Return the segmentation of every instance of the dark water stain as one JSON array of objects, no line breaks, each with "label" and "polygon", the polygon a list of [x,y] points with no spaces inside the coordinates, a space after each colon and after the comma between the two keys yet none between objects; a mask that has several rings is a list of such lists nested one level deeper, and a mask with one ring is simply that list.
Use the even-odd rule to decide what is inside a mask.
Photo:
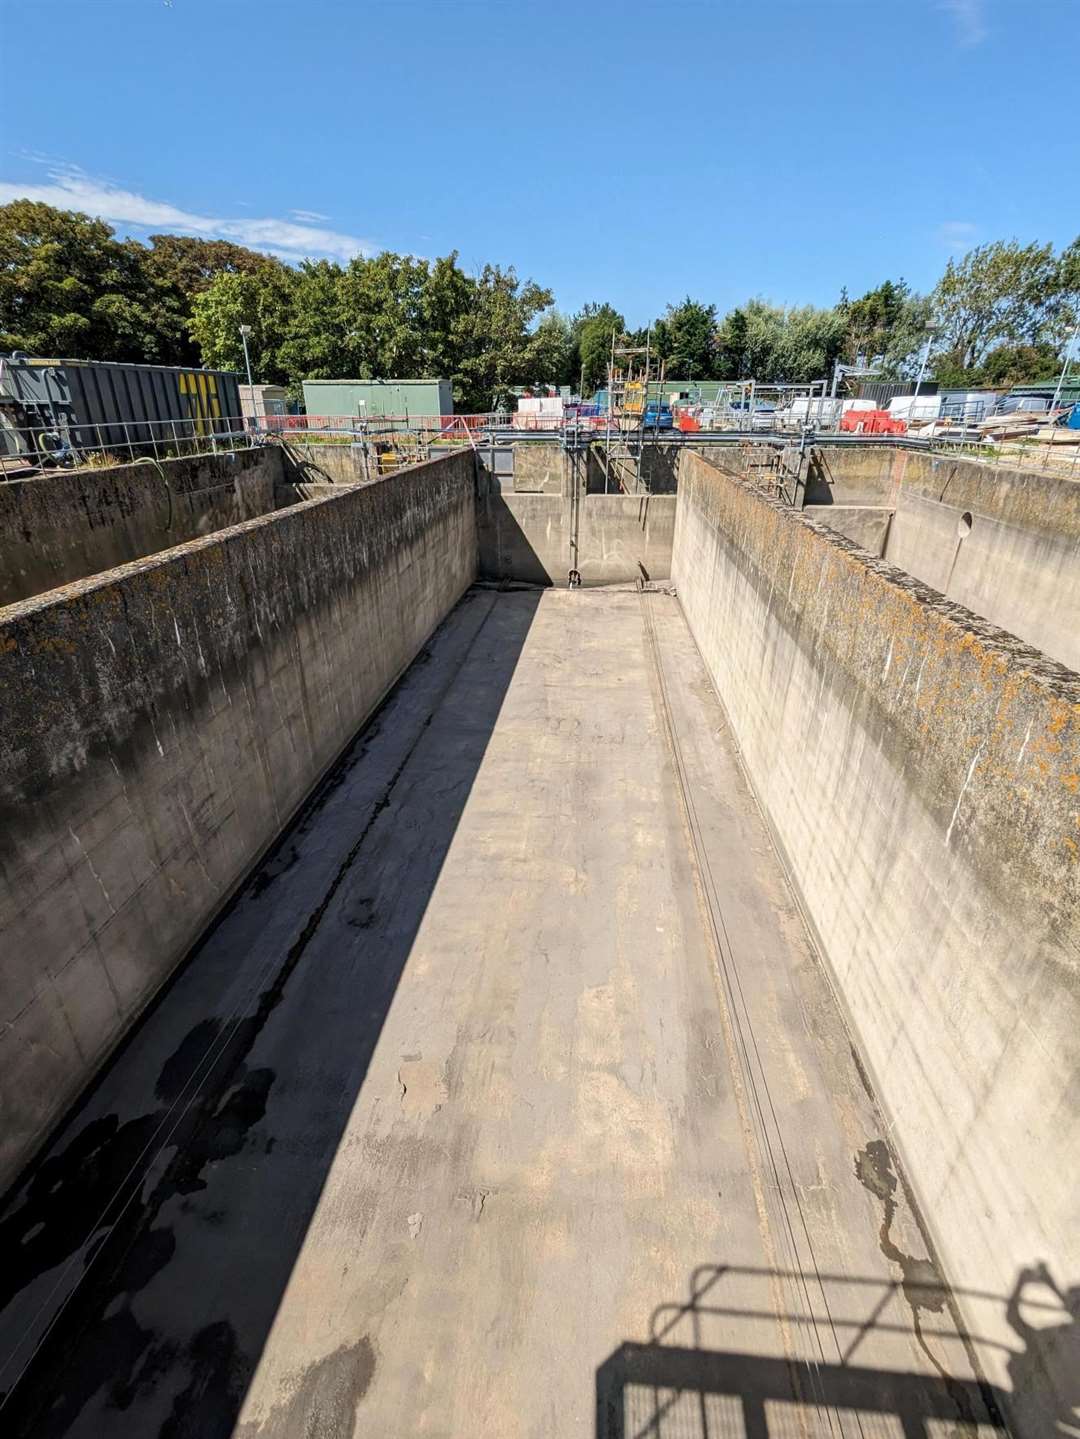
[{"label": "dark water stain", "polygon": [[65,1435],[88,1404],[103,1390],[107,1407],[123,1410],[127,1408],[141,1388],[140,1368],[155,1365],[152,1333],[137,1321],[127,1306],[118,1312],[100,1320],[86,1333],[78,1347],[71,1355],[61,1383],[59,1376],[38,1395],[33,1420],[27,1425],[19,1408],[22,1397],[22,1386],[15,1390],[2,1412],[6,1435],[24,1434]]},{"label": "dark water stain", "polygon": [[153,1112],[122,1124],[115,1113],[89,1122],[62,1152],[45,1160],[31,1178],[20,1205],[0,1222],[0,1251],[5,1257],[0,1270],[0,1309],[37,1277],[51,1270],[78,1251],[87,1240],[91,1224],[100,1234],[113,1226],[130,1191],[124,1186],[134,1166],[145,1156],[159,1126],[159,1115]]},{"label": "dark water stain", "polygon": [[279,878],[293,868],[299,861],[300,853],[295,843],[290,842],[288,846],[275,852],[271,858],[253,876],[248,887],[248,893],[251,898],[258,898]]},{"label": "dark water stain", "polygon": [[[236,1439],[352,1439],[359,1407],[370,1386],[376,1367],[375,1351],[366,1336],[352,1345],[342,1347],[306,1368],[289,1386],[290,1397],[274,1407],[263,1421],[244,1423],[236,1432]],[[165,1435],[164,1430],[159,1439],[180,1439],[179,1435]]]},{"label": "dark water stain", "polygon": [[936,1265],[930,1257],[916,1258],[902,1251],[892,1239],[891,1230],[896,1213],[895,1197],[898,1183],[887,1144],[882,1139],[870,1142],[855,1156],[855,1173],[863,1187],[883,1202],[884,1212],[879,1237],[879,1244],[884,1255],[901,1268],[903,1293],[913,1311],[925,1310],[934,1313],[942,1313],[949,1299],[949,1290]]},{"label": "dark water stain", "polygon": [[214,1019],[206,1019],[196,1024],[188,1033],[174,1052],[165,1062],[159,1074],[155,1087],[155,1097],[163,1103],[172,1104],[191,1082],[194,1074],[220,1033],[221,1021]]},{"label": "dark water stain", "polygon": [[[207,1167],[240,1154],[252,1129],[263,1119],[275,1074],[271,1068],[248,1069],[244,1060],[277,998],[276,985],[263,994],[257,1014],[235,1025],[224,1038],[216,1021],[195,1025],[161,1067],[155,1091],[163,1107],[120,1125],[116,1114],[89,1122],[62,1152],[40,1164],[17,1207],[0,1225],[0,1250],[10,1257],[0,1277],[0,1301],[6,1303],[33,1280],[86,1249],[81,1264],[84,1274],[71,1302],[62,1309],[3,1408],[6,1435],[63,1436],[93,1396],[103,1392],[106,1408],[125,1409],[175,1361],[176,1346],[134,1320],[130,1301],[175,1258],[176,1242],[172,1226],[156,1222],[168,1201],[205,1189]],[[173,1155],[155,1184],[146,1185],[146,1168],[167,1136]],[[190,1084],[193,1100],[185,1113],[181,1105]],[[191,1083],[193,1072],[201,1069],[202,1089]],[[197,1432],[229,1434],[228,1427]]]},{"label": "dark water stain", "polygon": [[355,901],[346,917],[346,922],[351,928],[368,929],[374,924],[376,916],[375,901],[368,897],[360,897]]},{"label": "dark water stain", "polygon": [[188,1383],[174,1400],[171,1414],[158,1430],[158,1439],[224,1439],[233,1434],[233,1426],[250,1378],[251,1366],[240,1350],[234,1330],[227,1321],[221,1320],[204,1327],[193,1336],[180,1361],[188,1370]]},{"label": "dark water stain", "polygon": [[[4,1438],[60,1439],[94,1398],[115,1411],[127,1409],[180,1363],[187,1365],[189,1381],[161,1432],[161,1439],[197,1434],[203,1439],[231,1437],[251,1367],[225,1318],[202,1329],[185,1346],[138,1323],[131,1309],[132,1299],[176,1257],[173,1227],[158,1222],[164,1205],[206,1189],[207,1167],[239,1156],[264,1116],[276,1073],[268,1067],[249,1069],[246,1060],[381,813],[391,804],[397,782],[435,716],[433,709],[422,723],[324,892],[250,1015],[236,1022],[206,1019],[193,1026],[163,1063],[153,1091],[158,1107],[122,1123],[116,1113],[88,1120],[64,1145],[33,1165],[0,1225],[0,1309],[33,1282],[66,1262],[80,1262],[83,1273],[53,1322],[21,1375],[1,1395]],[[306,1410],[331,1422],[359,1404],[375,1366],[366,1340],[311,1367],[302,1381]],[[284,846],[303,834],[379,733],[378,720],[368,726],[314,792],[266,862],[281,874]],[[250,887],[241,886],[192,954],[196,955]],[[352,1430],[308,1426],[302,1433],[334,1435]],[[166,1153],[169,1159],[151,1182],[150,1163]],[[211,1222],[225,1224],[230,1216],[215,1209]],[[258,1147],[269,1154],[274,1137],[267,1136]]]},{"label": "dark water stain", "polygon": [[978,1421],[971,1399],[965,1387],[949,1373],[931,1349],[922,1331],[921,1312],[942,1313],[950,1303],[950,1291],[935,1262],[929,1257],[919,1258],[908,1254],[898,1246],[892,1236],[892,1228],[897,1213],[896,1194],[899,1183],[889,1148],[884,1140],[869,1141],[856,1155],[854,1165],[856,1176],[864,1188],[882,1203],[883,1215],[879,1233],[879,1245],[884,1256],[900,1267],[902,1293],[911,1310],[913,1327],[918,1343],[940,1377],[956,1408],[958,1427],[952,1432],[956,1439],[976,1439]]}]

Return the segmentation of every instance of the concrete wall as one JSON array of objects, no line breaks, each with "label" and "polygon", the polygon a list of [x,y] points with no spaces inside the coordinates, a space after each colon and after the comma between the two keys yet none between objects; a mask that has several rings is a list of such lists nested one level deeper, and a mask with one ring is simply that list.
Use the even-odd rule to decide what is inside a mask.
[{"label": "concrete wall", "polygon": [[[679,446],[662,444],[647,447],[641,459],[639,478],[632,462],[613,456],[611,476],[606,475],[605,447],[602,439],[595,439],[589,447],[574,454],[568,453],[558,440],[517,441],[513,446],[513,492],[520,493],[568,494],[572,489],[576,478],[582,481],[590,494],[648,493],[673,495],[677,488]],[[482,445],[478,453],[482,465],[488,465],[488,453]]]},{"label": "concrete wall", "polygon": [[650,444],[645,448],[638,464],[619,457],[617,453],[612,455],[611,474],[607,473],[604,442],[598,438],[589,448],[587,458],[587,487],[590,493],[617,493],[620,488],[627,493],[675,494],[677,487],[678,466],[681,449],[678,445]]},{"label": "concrete wall", "polygon": [[[1077,1102],[1080,1042],[1080,678],[883,562],[862,557],[848,541],[690,455],[681,471],[672,571],[688,621],[724,702],[750,774],[838,984],[946,1265],[973,1333],[989,1338],[980,1355],[991,1378],[1009,1389],[1017,1378],[1016,1408],[1024,1434],[1049,1434],[1075,1383],[1075,1349],[1063,1347],[1057,1360],[1033,1342],[1012,1371],[1006,1361],[1022,1344],[1005,1308],[1023,1267],[1044,1261],[1062,1287],[1080,1282],[1076,1236],[1080,1135]],[[873,1137],[852,1135],[852,1150]]]},{"label": "concrete wall", "polygon": [[824,447],[807,493],[808,504],[827,500],[839,505],[880,504],[895,508],[884,554],[887,560],[1071,667],[1080,670],[1080,486],[1075,481],[978,461],[890,449]]},{"label": "concrete wall", "polygon": [[479,569],[482,577],[542,584],[566,585],[570,568],[578,569],[584,587],[646,579],[669,579],[676,496],[582,495],[577,499],[555,495],[502,493],[486,488],[479,501]]},{"label": "concrete wall", "polygon": [[569,470],[568,458],[559,443],[524,442],[513,445],[513,488],[515,492],[535,492],[560,495],[568,488]]},{"label": "concrete wall", "polygon": [[31,479],[0,482],[0,607],[268,512],[275,507],[275,484],[281,480],[281,456],[275,447],[162,461],[159,469],[147,464],[50,472]]},{"label": "concrete wall", "polygon": [[0,1187],[83,1085],[476,575],[476,531],[472,456],[461,454],[237,526],[9,609],[0,616],[0,928],[5,958],[0,969]]},{"label": "concrete wall", "polygon": [[807,516],[830,527],[876,557],[881,557],[884,553],[893,513],[891,509],[876,506],[838,505],[827,506],[805,505],[804,512]]},{"label": "concrete wall", "polygon": [[378,478],[374,457],[365,465],[363,445],[357,444],[301,444],[288,437],[283,443],[285,477],[295,483],[309,482],[314,483],[349,484],[365,483],[371,478]]}]

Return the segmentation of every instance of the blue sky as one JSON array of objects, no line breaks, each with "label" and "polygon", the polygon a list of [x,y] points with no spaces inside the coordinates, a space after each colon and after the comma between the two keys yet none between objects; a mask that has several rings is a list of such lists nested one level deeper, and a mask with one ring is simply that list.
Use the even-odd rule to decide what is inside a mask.
[{"label": "blue sky", "polygon": [[609,298],[636,325],[688,293],[726,308],[755,293],[779,302],[833,303],[843,284],[854,294],[890,276],[929,288],[950,254],[999,236],[1067,243],[1079,232],[1080,0],[905,0],[744,3],[384,0],[0,0],[4,49],[9,56],[0,124],[0,202],[22,193],[104,215],[124,234],[169,229],[229,237],[293,257],[387,248],[432,256],[457,248],[467,268],[498,261],[553,288],[560,309]]}]

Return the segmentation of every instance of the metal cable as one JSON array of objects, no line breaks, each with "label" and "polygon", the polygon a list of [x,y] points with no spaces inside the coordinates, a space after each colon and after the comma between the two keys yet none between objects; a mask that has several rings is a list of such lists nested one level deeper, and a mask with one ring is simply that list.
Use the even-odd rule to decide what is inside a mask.
[{"label": "metal cable", "polygon": [[[702,838],[701,826],[686,773],[684,755],[678,738],[648,600],[643,593],[640,598],[643,620],[661,702],[661,720],[673,759],[677,785],[691,840],[693,862],[705,888],[706,911],[723,981],[732,1003],[720,997],[737,1041],[740,1062],[757,1117],[758,1143],[764,1146],[782,1213],[782,1240],[791,1257],[791,1267],[807,1311],[806,1322],[822,1363],[827,1363],[805,1276],[801,1271],[795,1230],[760,1093],[764,1091],[786,1171],[838,1354],[842,1351],[824,1291],[805,1218],[786,1151],[741,984],[716,882]],[[833,1433],[840,1416],[825,1397],[817,1360],[809,1359],[805,1363]],[[760,1078],[760,1086],[750,1059],[746,1030],[750,1033]],[[734,997],[737,989],[745,1017],[745,1026]],[[856,1417],[861,1432],[861,1418]]]}]

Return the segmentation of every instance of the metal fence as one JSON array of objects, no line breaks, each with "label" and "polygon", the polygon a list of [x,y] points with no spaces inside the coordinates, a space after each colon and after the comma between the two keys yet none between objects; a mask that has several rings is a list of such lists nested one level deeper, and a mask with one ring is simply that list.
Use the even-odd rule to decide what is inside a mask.
[{"label": "metal fence", "polygon": [[462,443],[476,445],[478,438],[506,420],[506,416],[488,415],[356,417],[289,415],[232,416],[108,422],[67,426],[50,424],[17,425],[0,418],[0,474],[27,470],[109,466],[149,456],[159,460],[253,447],[283,438],[298,443],[331,444],[369,444],[408,437],[422,445]]},{"label": "metal fence", "polygon": [[[620,423],[603,414],[582,414],[571,406],[555,428],[517,428],[505,413],[425,416],[389,415],[376,417],[295,415],[196,417],[73,425],[12,425],[0,414],[0,476],[43,469],[110,466],[149,456],[159,460],[248,448],[280,440],[295,444],[363,446],[377,474],[427,456],[432,446],[506,444],[518,437],[555,440],[575,448],[616,432]],[[900,421],[879,432],[873,425],[861,431],[858,412],[839,413],[838,402],[820,395],[786,409],[746,410],[740,406],[716,407],[705,424],[680,425],[677,410],[673,429],[628,420],[630,437],[637,442],[708,442],[710,437],[816,442],[832,440],[851,443],[900,441],[921,448],[1080,479],[1080,431],[1057,426],[1029,435],[990,438],[979,429],[979,417],[961,409],[912,426]]]}]

